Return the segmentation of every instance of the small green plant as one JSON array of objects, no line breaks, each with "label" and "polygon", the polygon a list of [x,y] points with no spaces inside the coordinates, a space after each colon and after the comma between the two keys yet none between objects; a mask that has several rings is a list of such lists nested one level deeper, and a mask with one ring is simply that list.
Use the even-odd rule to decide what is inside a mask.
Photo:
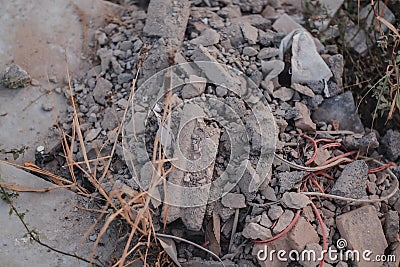
[{"label": "small green plant", "polygon": [[28,148],[29,147],[24,146],[20,148],[15,148],[7,150],[8,149],[0,149],[0,153],[3,154],[12,154],[14,160],[16,160],[20,157],[21,153],[23,156],[25,152]]}]

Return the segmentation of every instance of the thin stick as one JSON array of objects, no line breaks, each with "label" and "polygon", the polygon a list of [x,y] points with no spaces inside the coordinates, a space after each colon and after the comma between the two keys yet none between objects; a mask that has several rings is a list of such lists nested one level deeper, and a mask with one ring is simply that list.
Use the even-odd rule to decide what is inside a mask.
[{"label": "thin stick", "polygon": [[237,228],[238,221],[239,215],[239,209],[235,209],[235,214],[233,224],[231,235],[230,242],[229,241],[229,246],[228,250],[230,254],[232,249],[234,236],[235,235]]}]

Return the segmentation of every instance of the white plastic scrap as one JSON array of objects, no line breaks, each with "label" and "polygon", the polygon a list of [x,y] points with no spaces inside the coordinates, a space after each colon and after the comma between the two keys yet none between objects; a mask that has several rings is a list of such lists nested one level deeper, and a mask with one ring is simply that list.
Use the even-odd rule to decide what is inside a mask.
[{"label": "white plastic scrap", "polygon": [[302,83],[324,81],[325,85],[325,89],[324,91],[327,97],[329,97],[329,92],[327,86],[327,82],[333,75],[331,71],[318,52],[312,36],[306,31],[302,29],[295,29],[283,39],[280,45],[280,52],[279,56],[282,61],[284,57],[284,54],[291,45],[292,49],[291,68],[292,76],[291,83]]},{"label": "white plastic scrap", "polygon": [[171,114],[167,115],[165,119],[164,123],[162,123],[162,116],[161,112],[162,110],[158,104],[156,104],[153,109],[153,111],[157,119],[158,125],[158,130],[156,136],[160,138],[161,145],[162,145],[167,152],[170,147],[171,147],[171,144],[174,139],[174,135],[172,131],[169,127],[168,122],[169,122],[171,118]]}]

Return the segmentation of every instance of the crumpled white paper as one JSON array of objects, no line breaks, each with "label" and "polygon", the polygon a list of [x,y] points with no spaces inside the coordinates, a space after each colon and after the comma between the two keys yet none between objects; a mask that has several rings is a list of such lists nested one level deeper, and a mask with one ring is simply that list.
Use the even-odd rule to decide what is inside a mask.
[{"label": "crumpled white paper", "polygon": [[325,85],[325,94],[329,96],[327,85],[327,82],[333,75],[329,68],[318,52],[312,36],[306,31],[302,29],[295,29],[282,40],[280,46],[280,52],[279,56],[282,61],[284,57],[284,53],[292,46],[291,66],[292,78],[291,83],[303,83],[324,81]]}]

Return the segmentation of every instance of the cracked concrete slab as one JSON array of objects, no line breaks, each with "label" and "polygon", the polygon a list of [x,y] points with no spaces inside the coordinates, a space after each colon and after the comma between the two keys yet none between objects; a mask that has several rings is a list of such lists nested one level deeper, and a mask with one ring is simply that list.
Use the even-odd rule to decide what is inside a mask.
[{"label": "cracked concrete slab", "polygon": [[[24,220],[30,229],[38,232],[41,241],[56,249],[72,254],[77,253],[81,258],[90,259],[93,242],[83,240],[82,246],[80,246],[81,239],[96,218],[92,213],[75,208],[79,205],[79,197],[75,193],[61,189],[43,193],[19,193],[12,201],[19,213],[24,213]],[[0,242],[0,262],[2,266],[14,267],[19,266],[88,266],[88,264],[73,257],[57,253],[29,239],[26,235],[27,231],[20,220],[14,212],[9,216],[10,206],[5,200],[0,199]],[[36,176],[6,164],[0,162],[0,177],[3,182],[12,184],[27,188],[51,188],[55,186]],[[111,253],[113,240],[112,236],[107,236],[107,241],[97,252],[101,260],[107,260]]]},{"label": "cracked concrete slab", "polygon": [[[66,57],[68,60],[69,70],[72,76],[79,73],[84,73],[88,70],[87,47],[93,36],[95,31],[103,22],[107,15],[120,12],[122,8],[109,2],[98,0],[94,1],[76,0],[72,1],[52,0],[34,1],[28,0],[4,1],[0,13],[0,70],[3,70],[12,63],[19,65],[35,80],[35,86],[15,89],[6,89],[0,86],[0,149],[8,150],[21,148],[27,146],[25,153],[18,161],[34,161],[34,153],[37,146],[42,145],[46,147],[51,145],[44,142],[48,137],[49,130],[66,107],[66,99],[55,93],[55,89],[62,87],[66,73]],[[48,76],[53,80],[48,82]],[[3,154],[0,158],[6,158]]]}]

